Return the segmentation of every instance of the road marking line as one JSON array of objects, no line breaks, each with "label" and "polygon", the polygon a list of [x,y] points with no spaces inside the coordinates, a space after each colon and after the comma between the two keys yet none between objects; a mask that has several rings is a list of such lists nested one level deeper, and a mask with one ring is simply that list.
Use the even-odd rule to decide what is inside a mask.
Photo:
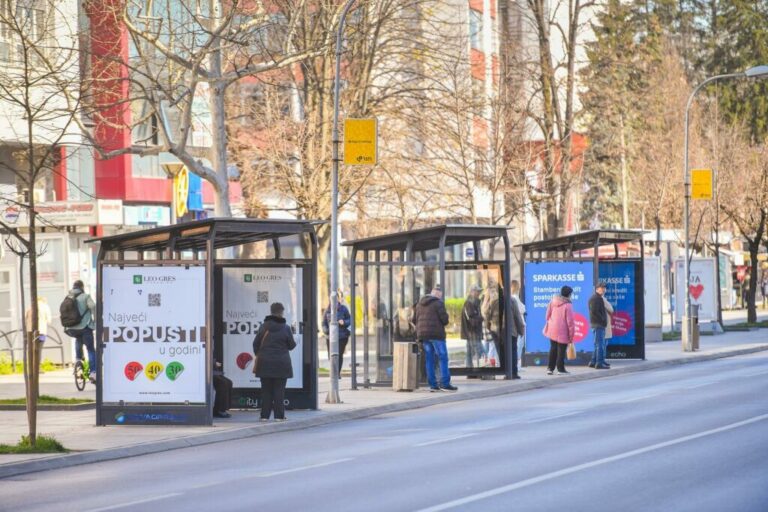
[{"label": "road marking line", "polygon": [[663,392],[658,392],[660,393],[656,393],[644,395],[637,397],[632,398],[619,401],[616,403],[629,403],[642,400],[659,396],[665,393]]},{"label": "road marking line", "polygon": [[151,502],[160,500],[172,497],[181,496],[181,493],[172,493],[139,500],[117,504],[95,509],[91,509],[86,512],[101,512],[118,509]]},{"label": "road marking line", "polygon": [[685,387],[686,390],[695,389],[722,382],[721,380],[714,380],[716,381],[711,381],[700,383],[693,385]]},{"label": "road marking line", "polygon": [[577,411],[541,418],[527,421],[524,423],[530,424],[542,422],[551,420],[579,414],[585,411],[581,411]]},{"label": "road marking line", "polygon": [[755,417],[698,433],[655,444],[616,455],[573,466],[486,491],[420,510],[416,512],[437,512],[454,508],[519,489],[588,469],[650,452],[734,429],[768,419],[768,413]]},{"label": "road marking line", "polygon": [[286,474],[296,472],[328,466],[345,462],[353,460],[353,458],[343,458],[345,459],[340,459],[321,463],[283,470],[276,471],[263,473],[258,474],[253,476],[264,478]]},{"label": "road marking line", "polygon": [[435,440],[414,445],[414,446],[419,447],[428,446],[441,443],[449,442],[455,440],[471,437],[478,435],[475,433],[468,433],[470,434],[465,434],[457,436]]}]

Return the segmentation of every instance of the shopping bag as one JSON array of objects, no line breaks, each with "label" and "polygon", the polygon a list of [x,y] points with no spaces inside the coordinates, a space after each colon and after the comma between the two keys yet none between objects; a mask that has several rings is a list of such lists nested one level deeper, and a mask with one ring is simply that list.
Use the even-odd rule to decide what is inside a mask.
[{"label": "shopping bag", "polygon": [[577,355],[576,353],[575,344],[573,343],[569,343],[567,349],[567,359],[571,360],[576,359]]}]

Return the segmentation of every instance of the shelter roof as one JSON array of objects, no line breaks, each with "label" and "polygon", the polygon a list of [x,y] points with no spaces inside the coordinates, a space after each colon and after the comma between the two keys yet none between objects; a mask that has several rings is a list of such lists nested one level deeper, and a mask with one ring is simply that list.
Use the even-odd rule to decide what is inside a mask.
[{"label": "shelter roof", "polygon": [[555,238],[518,245],[525,253],[538,252],[574,252],[602,246],[642,240],[644,232],[639,230],[593,230]]},{"label": "shelter roof", "polygon": [[100,242],[103,249],[110,251],[133,251],[144,252],[172,250],[177,251],[206,251],[208,239],[212,237],[215,249],[231,247],[263,240],[278,239],[282,237],[305,233],[314,233],[315,226],[322,223],[321,221],[237,218],[214,218],[177,224],[88,240],[88,243]]},{"label": "shelter roof", "polygon": [[446,224],[372,237],[354,240],[344,242],[342,245],[351,247],[355,250],[366,251],[374,250],[381,251],[405,251],[410,243],[414,252],[433,250],[439,248],[441,238],[445,236],[445,246],[449,246],[501,237],[507,233],[507,226],[485,225],[474,225]]}]

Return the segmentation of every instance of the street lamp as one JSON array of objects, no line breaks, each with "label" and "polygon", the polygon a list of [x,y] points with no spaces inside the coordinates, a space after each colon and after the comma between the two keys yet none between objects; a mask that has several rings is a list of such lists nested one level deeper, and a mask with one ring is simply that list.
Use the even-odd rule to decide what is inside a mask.
[{"label": "street lamp", "polygon": [[[332,160],[331,249],[330,295],[329,342],[329,348],[331,364],[331,371],[330,388],[326,398],[326,403],[334,404],[341,403],[339,395],[339,380],[341,368],[338,367],[339,359],[339,346],[337,309],[338,305],[338,239],[338,200],[339,138],[340,80],[343,33],[347,16],[350,9],[355,0],[347,0],[340,15],[336,39],[334,91],[334,111],[332,135]],[[355,276],[351,276],[351,286],[354,286]]]},{"label": "street lamp", "polygon": [[686,342],[686,349],[692,342],[691,338],[692,334],[691,316],[692,312],[690,294],[690,269],[689,214],[691,185],[690,180],[689,157],[689,111],[695,96],[703,87],[718,80],[736,78],[768,78],[768,65],[759,65],[738,73],[722,74],[708,78],[695,87],[688,100],[685,113],[684,165],[684,185],[685,189],[684,218],[685,253],[684,262],[685,284],[685,307],[684,334]]}]

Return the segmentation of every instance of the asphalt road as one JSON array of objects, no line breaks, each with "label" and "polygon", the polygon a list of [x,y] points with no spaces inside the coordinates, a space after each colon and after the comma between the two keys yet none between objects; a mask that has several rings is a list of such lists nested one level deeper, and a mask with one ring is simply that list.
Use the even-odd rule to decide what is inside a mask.
[{"label": "asphalt road", "polygon": [[459,403],[320,427],[0,480],[0,511],[63,511],[96,512],[133,510],[192,511],[423,511],[452,510],[503,511],[713,511],[768,512],[768,354],[762,354],[673,367],[669,369],[570,384],[497,398]]}]

